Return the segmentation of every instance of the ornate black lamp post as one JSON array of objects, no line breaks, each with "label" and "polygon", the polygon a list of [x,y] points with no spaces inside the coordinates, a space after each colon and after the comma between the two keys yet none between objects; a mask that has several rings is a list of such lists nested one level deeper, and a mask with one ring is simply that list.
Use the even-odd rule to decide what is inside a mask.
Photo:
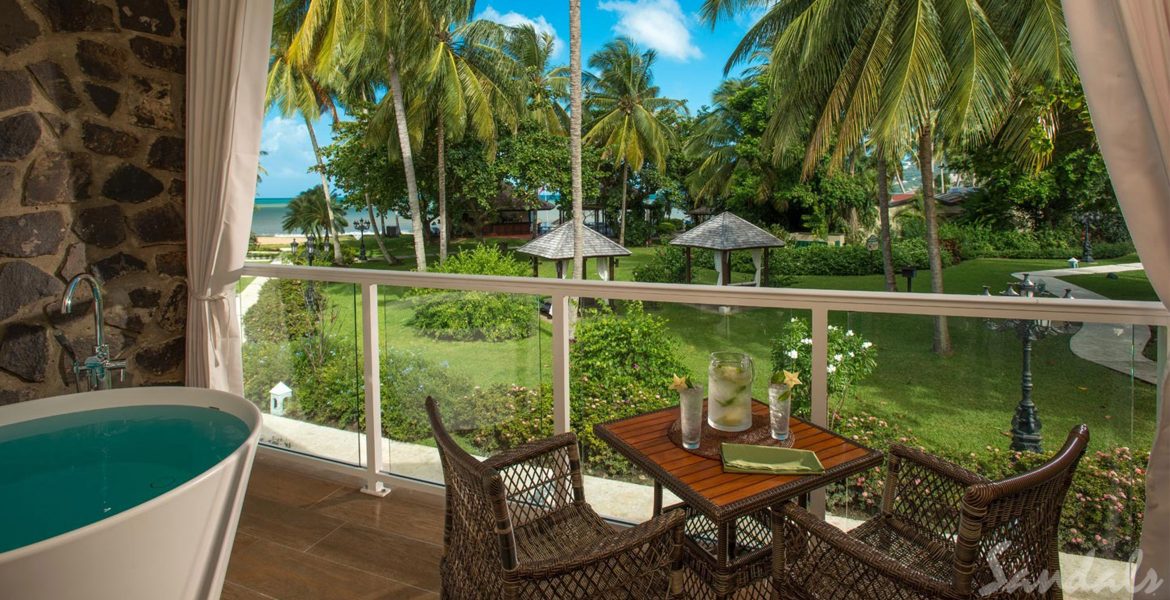
[{"label": "ornate black lamp post", "polygon": [[313,233],[307,233],[306,245],[307,261],[309,266],[313,266],[313,260],[315,255],[315,251],[317,239]]},{"label": "ornate black lamp post", "polygon": [[1087,212],[1082,215],[1083,233],[1082,263],[1091,263],[1095,261],[1092,255],[1091,230],[1091,225],[1096,219],[1095,215],[1091,212]]},{"label": "ornate black lamp post", "polygon": [[[1053,335],[1074,333],[1082,324],[1063,321],[1016,319],[986,319],[985,324],[990,331],[1013,331],[1022,342],[1021,397],[1011,422],[1012,443],[1011,450],[1038,452],[1042,451],[1041,423],[1032,397],[1033,383],[1031,368],[1032,343]],[[1052,293],[1047,291],[1044,285],[1034,283],[1026,273],[1022,282],[1010,283],[1008,288],[1000,294],[1004,296],[1041,297],[1057,297]],[[989,286],[984,286],[982,295],[991,296]],[[1071,290],[1066,290],[1062,298],[1072,299]]]},{"label": "ornate black lamp post", "polygon": [[359,218],[354,224],[354,227],[359,231],[360,235],[359,260],[367,261],[367,254],[364,242],[364,233],[371,228],[372,224],[368,220]]}]

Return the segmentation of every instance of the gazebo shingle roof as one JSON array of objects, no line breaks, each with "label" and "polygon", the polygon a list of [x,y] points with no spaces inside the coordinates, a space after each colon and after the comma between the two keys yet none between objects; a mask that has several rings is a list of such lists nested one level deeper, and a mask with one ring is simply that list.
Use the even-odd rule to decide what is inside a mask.
[{"label": "gazebo shingle roof", "polygon": [[671,240],[672,245],[696,247],[717,250],[734,250],[784,246],[784,242],[761,228],[729,212],[723,212]]},{"label": "gazebo shingle roof", "polygon": [[[551,260],[573,259],[574,234],[573,224],[571,221],[557,227],[548,233],[521,246],[515,251]],[[584,258],[618,256],[627,256],[631,254],[629,250],[590,228],[585,226],[584,230],[583,251]]]}]

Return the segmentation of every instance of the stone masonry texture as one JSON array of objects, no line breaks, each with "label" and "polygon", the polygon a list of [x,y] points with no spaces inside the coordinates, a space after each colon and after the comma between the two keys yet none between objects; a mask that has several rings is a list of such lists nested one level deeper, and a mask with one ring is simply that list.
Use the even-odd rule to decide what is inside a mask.
[{"label": "stone masonry texture", "polygon": [[0,0],[0,405],[75,391],[71,363],[93,353],[92,303],[87,289],[79,293],[74,315],[60,314],[59,299],[69,278],[81,272],[92,272],[105,282],[107,334],[113,356],[129,360],[129,385],[182,384],[187,290],[185,262],[185,49],[186,0]]}]

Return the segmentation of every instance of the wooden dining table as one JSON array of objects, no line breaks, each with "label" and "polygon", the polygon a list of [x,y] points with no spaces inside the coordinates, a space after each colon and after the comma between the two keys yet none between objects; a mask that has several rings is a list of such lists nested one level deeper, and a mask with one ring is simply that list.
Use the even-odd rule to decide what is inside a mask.
[{"label": "wooden dining table", "polygon": [[[769,508],[791,500],[806,502],[810,492],[881,465],[883,454],[817,425],[795,417],[790,420],[792,447],[814,451],[824,468],[824,473],[807,475],[778,475],[725,473],[720,460],[704,457],[682,448],[670,440],[669,430],[679,416],[678,406],[595,426],[594,433],[654,479],[654,515],[663,512],[663,487],[682,499],[682,504],[664,509],[682,508],[687,511],[686,540],[686,576],[684,587],[687,598],[744,598],[770,600],[771,532]],[[756,417],[768,415],[768,406],[754,400],[752,410]]]}]

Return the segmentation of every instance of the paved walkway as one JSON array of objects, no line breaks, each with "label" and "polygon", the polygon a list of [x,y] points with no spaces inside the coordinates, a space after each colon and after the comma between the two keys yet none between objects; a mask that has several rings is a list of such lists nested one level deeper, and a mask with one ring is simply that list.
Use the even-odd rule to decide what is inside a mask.
[{"label": "paved walkway", "polygon": [[[1150,384],[1157,384],[1157,363],[1145,357],[1142,351],[1152,336],[1149,327],[1144,325],[1094,323],[1086,323],[1070,340],[1070,348],[1076,356],[1128,375],[1132,374],[1135,378]],[[1128,263],[1124,264],[1094,266],[1071,269],[1058,269],[1027,273],[1036,284],[1043,283],[1051,292],[1061,295],[1066,290],[1071,290],[1073,297],[1081,299],[1108,299],[1101,295],[1061,279],[1065,276],[1097,274],[1142,270],[1142,263]],[[1012,273],[1017,279],[1024,279],[1025,273]]]}]

